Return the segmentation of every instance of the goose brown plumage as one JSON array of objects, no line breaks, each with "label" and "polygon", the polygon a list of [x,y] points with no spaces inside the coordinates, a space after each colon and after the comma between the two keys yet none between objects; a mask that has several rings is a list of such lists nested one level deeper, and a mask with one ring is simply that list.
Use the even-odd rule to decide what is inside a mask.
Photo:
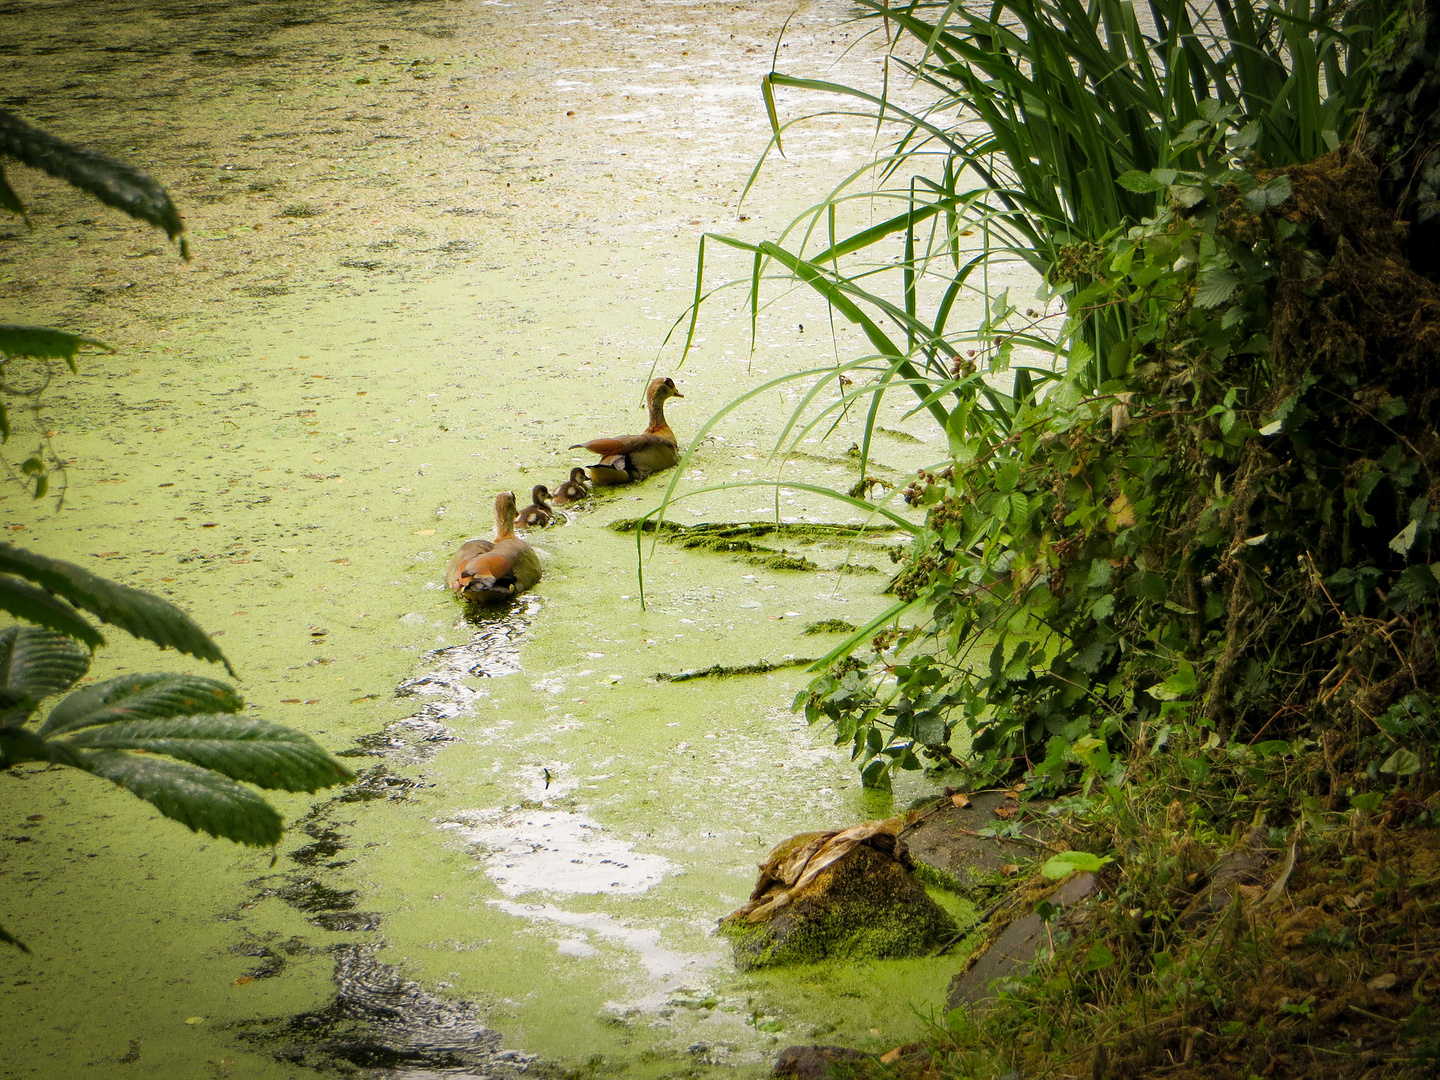
[{"label": "goose brown plumage", "polygon": [[529,544],[514,535],[517,513],[514,492],[502,492],[495,499],[496,534],[493,541],[473,540],[462,546],[452,559],[447,570],[447,583],[452,590],[469,600],[480,602],[502,602],[527,591],[540,581],[541,569],[538,558]]},{"label": "goose brown plumage", "polygon": [[635,482],[676,465],[678,461],[678,443],[664,416],[663,405],[668,398],[683,398],[670,377],[653,379],[647,388],[649,425],[643,434],[597,439],[570,447],[586,449],[601,456],[601,461],[590,467],[591,482],[598,486],[611,486]]},{"label": "goose brown plumage", "polygon": [[532,504],[519,512],[517,524],[525,528],[544,528],[552,523],[554,515],[548,501],[550,495],[546,485],[536,485],[532,490]]},{"label": "goose brown plumage", "polygon": [[590,490],[586,478],[586,470],[580,467],[576,467],[571,470],[569,479],[558,487],[551,499],[552,505],[559,506],[580,501],[590,496]]}]

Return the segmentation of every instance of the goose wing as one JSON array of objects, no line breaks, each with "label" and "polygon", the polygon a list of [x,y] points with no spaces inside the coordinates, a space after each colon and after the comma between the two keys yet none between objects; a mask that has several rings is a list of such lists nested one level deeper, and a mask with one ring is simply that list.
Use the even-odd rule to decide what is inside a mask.
[{"label": "goose wing", "polygon": [[446,577],[447,585],[453,590],[460,590],[463,586],[460,580],[463,569],[469,561],[480,555],[491,551],[495,545],[490,541],[481,539],[469,541],[460,548],[451,559],[447,568]]}]

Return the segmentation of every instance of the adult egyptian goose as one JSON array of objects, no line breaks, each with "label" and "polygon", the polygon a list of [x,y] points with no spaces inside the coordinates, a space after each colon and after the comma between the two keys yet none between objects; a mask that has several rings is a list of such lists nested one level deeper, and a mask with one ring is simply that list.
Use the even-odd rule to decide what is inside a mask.
[{"label": "adult egyptian goose", "polygon": [[519,512],[516,523],[523,528],[543,528],[552,523],[554,515],[548,501],[550,495],[546,485],[536,485],[532,490],[532,504]]},{"label": "adult egyptian goose", "polygon": [[514,492],[502,492],[495,499],[496,534],[493,543],[481,540],[467,542],[453,557],[447,570],[447,585],[465,599],[478,602],[503,602],[531,589],[541,578],[541,568],[538,558],[529,544],[514,535],[517,513]]},{"label": "adult egyptian goose", "polygon": [[570,448],[583,448],[601,456],[601,461],[590,467],[590,479],[597,486],[614,486],[642,480],[655,473],[675,466],[678,460],[677,441],[664,416],[663,405],[668,398],[683,398],[670,377],[652,379],[647,391],[650,424],[643,434],[596,439],[583,444],[575,444]]},{"label": "adult egyptian goose", "polygon": [[586,477],[586,470],[580,467],[576,467],[571,470],[569,480],[559,486],[551,498],[552,504],[558,506],[580,501],[590,496],[590,490]]}]

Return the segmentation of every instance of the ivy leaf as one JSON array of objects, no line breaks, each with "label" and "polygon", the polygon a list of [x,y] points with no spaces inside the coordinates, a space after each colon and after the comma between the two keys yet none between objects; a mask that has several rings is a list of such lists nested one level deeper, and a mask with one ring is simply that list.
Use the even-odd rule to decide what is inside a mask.
[{"label": "ivy leaf", "polygon": [[167,755],[264,788],[310,792],[354,779],[354,774],[305,734],[258,718],[217,714],[164,719],[119,721],[79,732],[68,740],[71,745],[89,750],[138,750]]},{"label": "ivy leaf", "polygon": [[89,669],[91,658],[88,652],[69,637],[38,626],[13,625],[0,630],[0,711],[9,712],[20,710],[28,713],[44,698],[67,688],[80,679]]},{"label": "ivy leaf", "polygon": [[111,750],[94,750],[82,754],[82,768],[99,776],[104,777],[154,805],[163,814],[194,830],[253,846],[274,846],[284,830],[280,814],[252,790],[210,770],[178,761]]},{"label": "ivy leaf", "polygon": [[217,680],[185,674],[149,673],[124,675],[74,692],[55,707],[39,731],[41,736],[56,735],[95,725],[111,724],[128,720],[161,719],[205,713],[233,713],[243,708],[243,701],[230,686]]},{"label": "ivy leaf", "polygon": [[1380,772],[1401,776],[1411,775],[1419,771],[1421,767],[1420,759],[1414,751],[1404,748],[1398,748],[1379,767]]},{"label": "ivy leaf", "polygon": [[157,596],[104,579],[77,565],[43,556],[9,544],[0,544],[0,571],[26,578],[63,597],[71,603],[136,636],[199,658],[222,663],[233,676],[234,669],[205,631],[179,608]]}]

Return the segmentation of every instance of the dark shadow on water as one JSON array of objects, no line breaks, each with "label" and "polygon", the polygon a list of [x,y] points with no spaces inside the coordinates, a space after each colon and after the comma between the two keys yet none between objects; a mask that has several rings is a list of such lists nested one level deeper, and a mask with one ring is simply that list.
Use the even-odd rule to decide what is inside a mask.
[{"label": "dark shadow on water", "polygon": [[281,1018],[239,1022],[233,1026],[240,1040],[264,1049],[279,1060],[321,1071],[344,1070],[345,1066],[382,1070],[397,1078],[446,1069],[446,1077],[502,1079],[519,1075],[533,1058],[518,1051],[501,1049],[502,1037],[479,1022],[473,1004],[439,997],[374,957],[374,945],[348,944],[334,948],[336,996],[324,1009]]},{"label": "dark shadow on water", "polygon": [[[379,937],[363,943],[313,944],[299,937],[285,942],[252,939],[236,947],[237,953],[258,959],[250,978],[270,978],[283,973],[287,955],[334,955],[336,996],[324,1008],[291,1016],[239,1022],[232,1026],[239,1038],[285,1062],[319,1071],[379,1070],[394,1080],[429,1080],[438,1070],[454,1080],[505,1080],[524,1071],[533,1058],[519,1051],[501,1049],[502,1037],[481,1024],[471,1003],[440,997],[374,957]],[[426,653],[421,674],[399,684],[396,697],[418,699],[416,712],[358,740],[342,757],[380,759],[370,767],[359,769],[359,779],[297,820],[294,828],[311,840],[286,856],[296,868],[255,878],[246,907],[263,898],[275,898],[306,914],[311,925],[328,932],[375,932],[382,926],[382,914],[355,910],[362,901],[359,891],[325,885],[322,874],[346,867],[347,832],[358,804],[379,804],[376,811],[428,784],[421,778],[396,771],[422,765],[456,738],[448,724],[471,709],[479,692],[468,684],[478,678],[501,677],[521,671],[519,659],[523,635],[541,606],[535,597],[525,597],[503,608],[466,611],[464,622],[473,630],[468,641]]]}]

